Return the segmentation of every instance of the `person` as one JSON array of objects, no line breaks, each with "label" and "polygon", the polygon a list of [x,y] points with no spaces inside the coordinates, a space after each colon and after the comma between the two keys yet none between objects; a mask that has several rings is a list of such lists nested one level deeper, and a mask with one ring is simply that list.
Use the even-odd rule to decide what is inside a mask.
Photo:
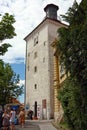
[{"label": "person", "polygon": [[3,115],[2,116],[3,122],[2,120],[2,125],[4,130],[7,130],[9,126],[9,122],[10,116],[5,108]]},{"label": "person", "polygon": [[15,120],[16,112],[14,108],[12,110],[11,108],[10,115],[10,130],[15,130],[15,122],[14,124]]},{"label": "person", "polygon": [[27,116],[28,114],[28,118],[32,120],[33,118],[32,119],[33,111],[31,110],[29,110]]},{"label": "person", "polygon": [[2,127],[2,123],[3,119],[2,118],[3,112],[4,111],[0,110],[0,130]]},{"label": "person", "polygon": [[22,128],[24,128],[25,120],[25,113],[24,109],[21,109],[20,113],[19,114],[19,122]]}]

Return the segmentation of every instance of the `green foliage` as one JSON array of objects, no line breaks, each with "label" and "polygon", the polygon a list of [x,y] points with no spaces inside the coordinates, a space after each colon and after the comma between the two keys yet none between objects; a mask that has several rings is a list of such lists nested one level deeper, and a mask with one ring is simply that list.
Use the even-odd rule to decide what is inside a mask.
[{"label": "green foliage", "polygon": [[19,83],[20,79],[19,81],[19,75],[16,75],[13,71],[10,65],[8,64],[6,64],[2,61],[0,61],[0,104],[6,104],[10,102],[10,100],[9,99],[13,97],[15,98],[19,98],[17,97],[23,93],[23,87],[25,86],[20,86]]},{"label": "green foliage", "polygon": [[75,1],[77,0],[75,0],[73,6],[74,7],[70,7],[67,12],[66,15],[61,15],[64,21],[68,22],[70,25],[72,23],[72,19],[73,20],[78,7],[78,3]]},{"label": "green foliage", "polygon": [[10,39],[14,37],[12,36],[16,36],[15,31],[14,33],[15,29],[13,26],[13,23],[15,23],[15,19],[14,19],[13,15],[8,15],[10,14],[6,13],[5,14],[2,18],[0,22],[0,40]]},{"label": "green foliage", "polygon": [[7,52],[8,51],[8,47],[10,47],[12,46],[8,43],[9,44],[5,43],[1,45],[0,48],[0,55],[4,55],[6,51]]},{"label": "green foliage", "polygon": [[[5,13],[4,17],[3,15],[2,18],[0,22],[0,42],[2,42],[4,40],[14,38],[12,37],[16,36],[15,29],[13,25],[15,23],[15,19],[14,19],[13,15],[9,15],[8,13]],[[7,48],[12,46],[8,43],[3,43],[5,44],[1,44],[0,47],[0,55],[4,55],[5,53],[5,52],[9,49]]]},{"label": "green foliage", "polygon": [[83,103],[81,91],[81,87],[77,81],[76,83],[76,80],[70,77],[65,81],[65,82],[63,86],[64,86],[60,91],[58,98],[61,102],[64,110],[64,118],[71,130],[86,130],[87,128],[87,124],[86,126],[87,120],[87,114],[85,113],[84,112],[83,105],[82,105]]},{"label": "green foliage", "polygon": [[[19,75],[16,75],[9,64],[5,64],[1,59],[0,61],[0,104],[4,105],[5,104],[9,103],[11,98],[13,97],[16,98],[23,93],[23,87],[25,86],[20,86],[19,84],[20,78],[19,80]],[[0,49],[0,55],[4,55],[8,50],[9,46],[10,47],[12,46],[8,43],[3,43],[2,45],[2,41],[5,41],[3,40],[14,38],[12,37],[16,36],[15,29],[13,25],[15,22],[14,16],[12,15],[7,14],[9,13],[5,13],[4,16],[2,16],[0,23],[0,44],[1,42]]]},{"label": "green foliage", "polygon": [[[74,17],[72,17],[72,24],[70,24],[68,28],[60,28],[58,32],[60,37],[58,44],[58,52],[60,55],[61,62],[63,62],[65,66],[67,71],[70,72],[71,75],[77,78],[80,83],[83,84],[83,80],[85,83],[87,80],[87,40],[86,36],[87,32],[87,13],[86,9],[87,5],[85,2],[85,9],[82,5],[84,5],[84,4],[83,0],[76,10],[75,14],[74,12]],[[81,20],[81,22],[77,22],[79,21]],[[79,72],[80,69],[80,74]]]},{"label": "green foliage", "polygon": [[73,6],[68,11],[67,16],[64,16],[65,20],[70,23],[69,24],[68,28],[60,28],[58,32],[59,33],[59,37],[57,54],[60,55],[60,58],[62,65],[63,63],[66,69],[66,73],[70,73],[70,78],[66,80],[60,93],[60,99],[62,103],[64,110],[65,114],[65,118],[69,126],[72,130],[87,130],[87,89],[87,1],[85,0],[81,0],[83,1],[79,4],[81,5],[77,5],[76,0]]}]

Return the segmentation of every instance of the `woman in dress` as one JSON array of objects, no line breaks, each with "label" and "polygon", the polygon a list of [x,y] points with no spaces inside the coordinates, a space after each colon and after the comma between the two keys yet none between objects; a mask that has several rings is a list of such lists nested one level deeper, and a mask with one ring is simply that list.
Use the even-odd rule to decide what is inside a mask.
[{"label": "woman in dress", "polygon": [[15,109],[11,109],[10,116],[10,130],[15,130],[15,119],[16,113]]},{"label": "woman in dress", "polygon": [[2,122],[3,128],[5,130],[7,130],[9,126],[9,121],[10,117],[7,111],[8,110],[4,110],[4,112],[2,116],[3,120]]},{"label": "woman in dress", "polygon": [[22,128],[24,128],[25,120],[25,113],[24,109],[22,109],[19,114],[19,121]]}]

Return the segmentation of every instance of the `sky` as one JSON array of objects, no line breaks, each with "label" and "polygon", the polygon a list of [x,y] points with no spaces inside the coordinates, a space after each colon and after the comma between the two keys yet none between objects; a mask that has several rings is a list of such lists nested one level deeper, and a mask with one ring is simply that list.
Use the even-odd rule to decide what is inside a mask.
[{"label": "sky", "polygon": [[[15,27],[15,31],[17,35],[12,39],[8,39],[3,42],[9,42],[12,46],[12,48],[11,46],[3,57],[1,55],[0,58],[1,58],[7,63],[9,63],[12,67],[12,68],[16,74],[20,74],[20,83],[24,84],[25,82],[25,66],[26,42],[25,43],[24,38],[39,24],[41,23],[44,18],[46,14],[45,15],[44,8],[47,4],[51,4],[51,3],[59,6],[59,11],[58,9],[57,15],[59,16],[66,13],[69,7],[71,7],[74,1],[75,0],[0,0],[0,14],[4,15],[4,13],[8,12],[9,14],[14,15],[14,17],[16,21],[13,26]],[[24,101],[24,95],[23,95],[18,99],[23,103]],[[78,3],[82,2],[80,1],[82,0],[77,0]]]}]

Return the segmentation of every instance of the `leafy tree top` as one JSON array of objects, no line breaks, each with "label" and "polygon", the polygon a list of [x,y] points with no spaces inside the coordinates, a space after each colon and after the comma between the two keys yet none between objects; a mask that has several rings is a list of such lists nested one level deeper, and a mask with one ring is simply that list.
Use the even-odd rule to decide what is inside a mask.
[{"label": "leafy tree top", "polygon": [[70,10],[68,10],[68,15],[63,17],[69,22],[69,26],[68,28],[64,28],[64,27],[59,29],[58,31],[59,35],[58,48],[57,53],[58,51],[58,55],[60,55],[61,63],[62,61],[66,68],[67,73],[68,72],[70,72],[70,74],[74,77],[75,75],[77,79],[82,83],[87,81],[87,4],[86,0],[81,0],[83,1],[79,4],[81,5],[77,5],[76,1]]},{"label": "leafy tree top", "polygon": [[9,13],[5,13],[4,17],[3,15],[1,20],[0,23],[0,39],[1,41],[6,39],[10,39],[14,37],[15,35],[16,37],[16,35],[15,31],[14,33],[15,29],[13,26],[13,25],[15,22],[14,16],[12,15],[7,14]]},{"label": "leafy tree top", "polygon": [[[12,15],[7,14],[9,13],[5,13],[4,17],[3,15],[0,22],[0,43],[2,43],[2,41],[5,41],[3,40],[14,38],[12,37],[16,36],[15,29],[13,25],[15,22],[14,16]],[[11,46],[9,43],[5,43],[0,45],[0,55],[4,55],[6,51],[7,52],[8,51],[8,47],[12,47]]]}]

